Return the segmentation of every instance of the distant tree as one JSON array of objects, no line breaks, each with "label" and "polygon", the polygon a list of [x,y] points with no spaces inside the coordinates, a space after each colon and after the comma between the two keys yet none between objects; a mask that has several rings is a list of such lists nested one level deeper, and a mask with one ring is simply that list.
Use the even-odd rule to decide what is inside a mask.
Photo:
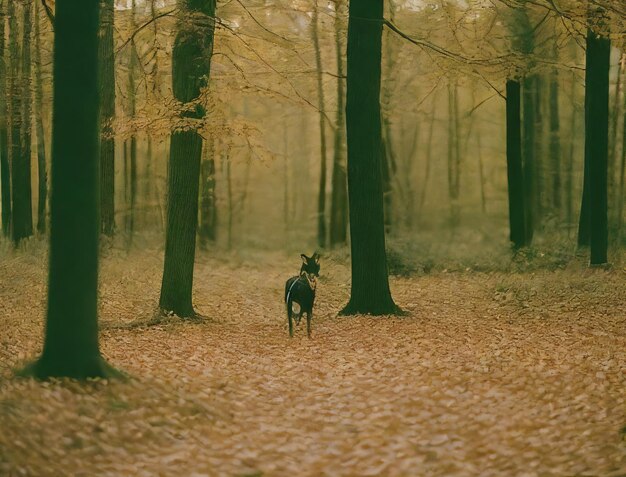
[{"label": "distant tree", "polygon": [[32,22],[32,11],[30,2],[25,2],[22,7],[23,12],[22,44],[20,49],[18,37],[19,28],[15,10],[10,1],[9,19],[10,23],[10,42],[11,74],[13,87],[11,92],[12,110],[12,153],[11,157],[12,203],[12,239],[16,246],[22,240],[33,235],[31,177],[31,74],[30,41]]},{"label": "distant tree", "polygon": [[332,178],[330,230],[330,247],[346,244],[347,239],[347,217],[348,213],[347,200],[347,187],[346,166],[344,150],[345,126],[345,102],[344,53],[342,42],[344,0],[336,0],[334,25],[335,37],[335,48],[337,75],[336,85],[337,93],[337,103],[335,119],[334,140],[333,148],[334,148]]},{"label": "distant tree", "polygon": [[34,37],[35,41],[34,58],[35,73],[34,86],[34,93],[35,97],[34,106],[34,114],[36,125],[37,163],[38,173],[38,198],[37,229],[38,233],[43,234],[46,230],[48,189],[47,183],[48,179],[46,163],[46,156],[43,120],[43,84],[42,71],[40,17],[39,10],[39,2],[34,2],[35,8],[35,28]]},{"label": "distant tree", "polygon": [[608,235],[608,195],[607,191],[608,175],[609,90],[610,47],[610,39],[600,31],[607,26],[603,18],[605,14],[603,10],[599,9],[590,13],[590,27],[587,32],[586,43],[585,123],[585,172],[579,231],[579,245],[586,245],[587,239],[591,249],[591,265],[603,264],[607,262]]},{"label": "distant tree", "polygon": [[[128,200],[128,213],[126,217],[126,231],[128,235],[128,246],[131,246],[135,228],[137,189],[137,176],[138,172],[137,165],[137,135],[133,128],[125,146],[125,153],[124,158],[125,168],[126,182],[127,186],[126,189]],[[139,62],[137,47],[134,41],[132,41],[129,49],[128,80],[128,116],[131,121],[135,118],[137,106],[135,71]],[[137,7],[136,0],[131,0],[131,28],[134,32],[136,28],[136,11]]]},{"label": "distant tree", "polygon": [[101,132],[100,145],[100,186],[101,208],[101,232],[108,236],[113,236],[115,229],[115,143],[113,133],[113,123],[115,116],[115,61],[113,32],[114,28],[114,0],[100,0],[100,13],[101,19],[100,24],[99,61],[100,66],[99,83],[101,100],[100,117]]},{"label": "distant tree", "polygon": [[519,80],[508,80],[506,86],[506,119],[507,167],[509,206],[510,240],[515,248],[520,248],[526,245],[527,235],[525,229],[525,209],[524,180],[522,164],[521,119],[521,86]]},{"label": "distant tree", "polygon": [[[171,134],[168,179],[168,193],[166,239],[164,268],[159,305],[162,310],[183,317],[190,317],[195,315],[192,303],[193,274],[198,213],[198,200],[202,146],[203,140],[195,127],[187,129],[174,129]],[[215,16],[215,0],[178,0],[182,15],[172,54],[172,80],[174,97],[185,106],[184,118],[200,120],[205,117],[205,108],[198,102],[202,89],[206,87],[209,75],[214,42]]]},{"label": "distant tree", "polygon": [[318,8],[318,0],[314,1],[311,31],[316,63],[318,99],[319,119],[320,149],[320,180],[318,194],[318,208],[317,212],[318,222],[318,246],[322,248],[326,246],[326,191],[327,157],[326,124],[325,102],[323,78],[323,69],[319,36],[320,24]]},{"label": "distant tree", "polygon": [[216,185],[215,151],[213,138],[209,137],[205,142],[204,147],[203,159],[201,165],[201,173],[199,228],[198,234],[200,239],[200,244],[204,249],[211,242],[215,242],[216,238],[217,226]]},{"label": "distant tree", "polygon": [[352,277],[350,301],[342,311],[343,315],[365,313],[377,315],[394,313],[399,311],[392,298],[389,287],[385,243],[381,159],[382,150],[380,102],[383,1],[352,1],[349,6],[348,42],[347,51],[347,106],[346,110],[348,153],[348,190],[350,218]]},{"label": "distant tree", "polygon": [[0,105],[0,184],[1,194],[0,199],[2,203],[1,210],[1,218],[2,232],[4,236],[9,236],[10,232],[11,214],[11,184],[9,160],[8,113],[6,97],[7,98],[8,73],[7,75],[5,48],[5,15],[7,15],[6,0],[0,1]]},{"label": "distant tree", "polygon": [[99,170],[98,143],[99,139],[98,122],[98,0],[56,0],[54,50],[52,180],[48,304],[44,346],[41,358],[24,370],[24,374],[33,375],[38,378],[65,377],[80,379],[118,375],[103,359],[99,353],[97,314],[99,220],[98,213],[98,182]]}]

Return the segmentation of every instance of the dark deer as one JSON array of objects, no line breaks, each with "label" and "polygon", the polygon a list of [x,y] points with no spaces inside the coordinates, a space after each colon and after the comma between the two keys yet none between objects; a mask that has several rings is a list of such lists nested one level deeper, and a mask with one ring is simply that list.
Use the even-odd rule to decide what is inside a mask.
[{"label": "dark deer", "polygon": [[317,278],[319,276],[320,266],[319,262],[320,258],[320,254],[314,253],[312,257],[307,257],[305,254],[301,254],[302,264],[299,276],[294,276],[287,280],[285,288],[285,302],[287,307],[287,311],[290,337],[293,337],[293,321],[295,320],[298,326],[304,313],[307,315],[307,336],[311,338],[311,325],[312,313],[315,297]]}]

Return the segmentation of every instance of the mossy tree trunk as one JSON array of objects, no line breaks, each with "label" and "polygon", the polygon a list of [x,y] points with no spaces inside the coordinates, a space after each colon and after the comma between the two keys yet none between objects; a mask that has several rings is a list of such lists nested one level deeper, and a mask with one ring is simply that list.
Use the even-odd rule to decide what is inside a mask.
[{"label": "mossy tree trunk", "polygon": [[352,2],[349,6],[348,43],[347,52],[347,105],[346,109],[348,154],[348,189],[350,220],[352,272],[351,297],[341,314],[354,314],[367,313],[375,315],[390,314],[399,311],[390,294],[385,246],[381,158],[382,150],[380,101],[383,1]]},{"label": "mossy tree trunk", "polygon": [[[164,268],[159,305],[164,312],[171,312],[180,317],[191,317],[195,315],[192,303],[193,274],[198,213],[198,199],[202,145],[202,138],[196,128],[181,130],[176,128],[171,134],[168,176],[168,193],[166,239]],[[206,87],[210,71],[211,57],[213,49],[215,21],[215,0],[179,0],[183,16],[180,21],[172,55],[172,70],[173,92],[176,99],[187,106],[184,117],[200,120],[205,117],[205,108],[199,104],[187,104],[199,100],[202,89]]]},{"label": "mossy tree trunk", "polygon": [[24,371],[39,378],[56,377],[68,377],[80,379],[111,376],[114,372],[103,360],[99,352],[97,314],[99,218],[98,210],[99,143],[98,116],[99,99],[98,84],[98,0],[73,1],[56,0],[54,52],[52,172],[48,309],[43,352],[39,360]]}]

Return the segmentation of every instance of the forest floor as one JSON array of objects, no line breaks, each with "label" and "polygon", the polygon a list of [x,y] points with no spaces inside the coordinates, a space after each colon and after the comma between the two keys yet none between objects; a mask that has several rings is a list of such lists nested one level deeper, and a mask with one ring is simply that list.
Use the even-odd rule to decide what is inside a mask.
[{"label": "forest floor", "polygon": [[301,323],[293,340],[288,338],[283,300],[283,282],[300,267],[298,255],[262,254],[233,255],[202,253],[198,255],[195,282],[195,305],[206,320],[182,322],[172,317],[155,326],[140,325],[153,318],[160,285],[162,257],[158,251],[131,252],[110,250],[101,261],[101,349],[108,361],[131,376],[128,381],[77,383],[68,381],[40,382],[13,377],[13,370],[41,352],[46,283],[45,254],[12,252],[0,258],[0,476],[510,476],[625,476],[626,470],[626,274],[623,269],[591,270],[578,261],[558,270],[518,273],[441,271],[390,280],[394,298],[409,313],[402,317],[337,317],[349,294],[349,269],[344,259],[323,258],[312,340]]}]

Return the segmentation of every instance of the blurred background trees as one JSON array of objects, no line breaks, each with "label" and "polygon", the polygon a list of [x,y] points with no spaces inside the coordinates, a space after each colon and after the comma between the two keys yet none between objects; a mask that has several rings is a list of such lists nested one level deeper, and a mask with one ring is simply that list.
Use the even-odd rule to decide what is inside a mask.
[{"label": "blurred background trees", "polygon": [[[348,3],[343,0],[262,0],[218,2],[210,83],[202,88],[196,102],[207,111],[203,117],[188,118],[172,88],[172,51],[181,26],[194,24],[174,0],[102,0],[100,44],[102,232],[121,247],[140,246],[164,239],[167,208],[167,183],[171,132],[195,130],[203,138],[199,178],[199,231],[202,246],[224,249],[248,247],[297,251],[318,246],[340,247],[347,243],[345,102],[346,46]],[[574,249],[581,216],[585,162],[585,49],[589,30],[611,42],[609,53],[607,172],[607,235],[612,257],[625,245],[624,221],[626,110],[625,8],[618,2],[594,0],[603,10],[603,22],[591,21],[587,2],[502,0],[490,1],[387,0],[384,12],[381,97],[385,223],[389,246],[447,247],[448,252],[465,247],[508,245],[510,233],[507,164],[507,81],[519,82],[520,180],[523,194],[524,240],[513,240],[521,245],[563,244]],[[52,1],[1,0],[0,37],[0,181],[3,231],[16,243],[32,235],[34,222],[38,234],[44,234],[51,127]],[[590,244],[581,223],[581,244]]]}]

